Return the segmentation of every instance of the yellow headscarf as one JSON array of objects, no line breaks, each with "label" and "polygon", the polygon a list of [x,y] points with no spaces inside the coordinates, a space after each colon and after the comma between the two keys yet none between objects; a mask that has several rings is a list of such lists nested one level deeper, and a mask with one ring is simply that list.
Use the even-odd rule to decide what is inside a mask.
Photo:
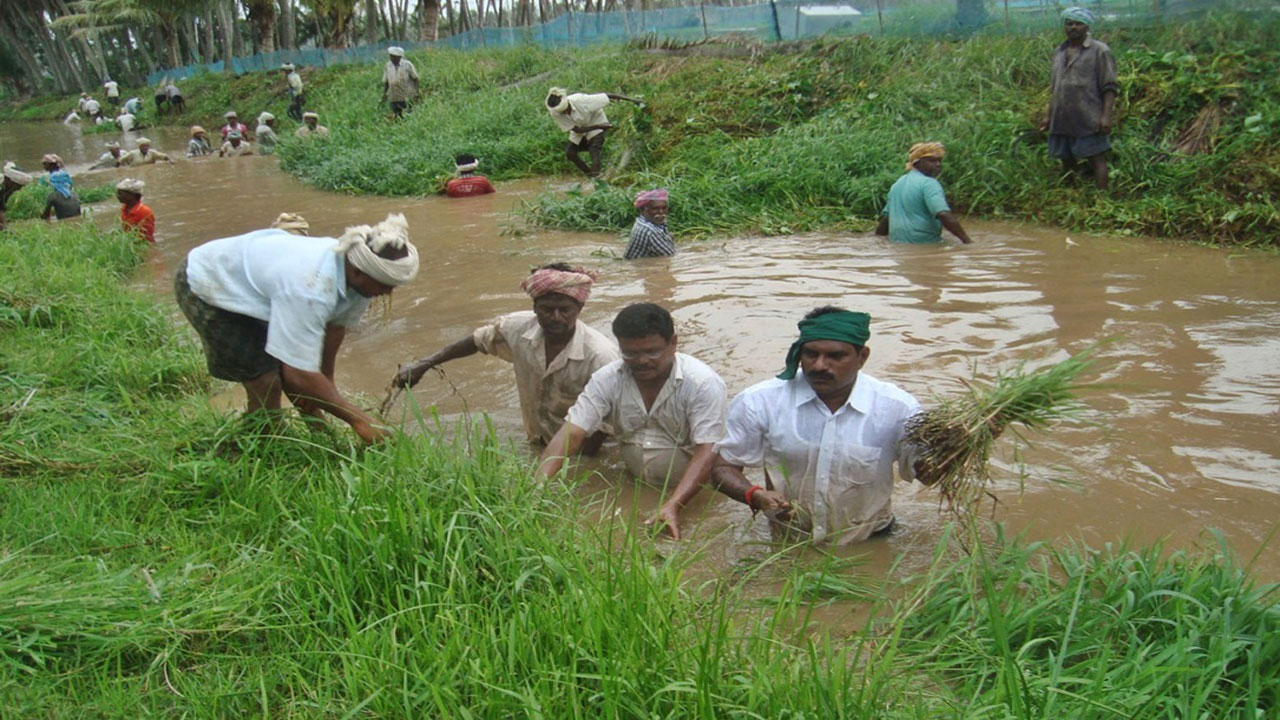
[{"label": "yellow headscarf", "polygon": [[911,171],[914,167],[915,163],[920,159],[933,157],[940,158],[945,157],[945,148],[943,143],[937,142],[916,143],[909,149],[909,156],[906,166],[906,170]]}]

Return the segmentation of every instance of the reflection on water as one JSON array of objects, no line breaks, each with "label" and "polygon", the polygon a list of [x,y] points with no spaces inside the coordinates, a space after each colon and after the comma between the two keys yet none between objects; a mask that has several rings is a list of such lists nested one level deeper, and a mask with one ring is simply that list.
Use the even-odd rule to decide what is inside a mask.
[{"label": "reflection on water", "polygon": [[[398,364],[438,349],[499,314],[530,306],[518,285],[531,266],[556,259],[596,267],[603,273],[582,320],[607,333],[610,317],[626,303],[651,299],[674,310],[682,348],[720,371],[733,393],[778,371],[800,315],[818,304],[837,304],[870,312],[874,319],[868,373],[897,383],[923,399],[959,388],[957,380],[1022,361],[1038,364],[1062,359],[1100,339],[1113,338],[1100,352],[1100,387],[1086,398],[1089,421],[1042,436],[1022,455],[1032,476],[1021,499],[1012,457],[1003,467],[1000,517],[1035,538],[1079,537],[1095,544],[1127,538],[1143,542],[1168,535],[1180,544],[1195,542],[1203,528],[1221,528],[1241,554],[1251,557],[1276,523],[1280,477],[1280,332],[1280,258],[1126,239],[1071,236],[1059,230],[965,220],[977,243],[970,247],[892,245],[873,237],[813,235],[716,241],[683,248],[680,256],[627,263],[614,259],[625,245],[620,236],[538,230],[515,235],[510,210],[543,187],[540,180],[500,184],[498,193],[469,199],[348,197],[317,192],[277,171],[274,158],[212,159],[129,170],[149,183],[146,200],[156,212],[158,245],[139,279],[167,297],[171,271],[188,249],[208,240],[263,227],[282,211],[302,212],[317,234],[338,234],[345,225],[376,221],[390,211],[405,212],[425,262],[419,279],[393,296],[391,317],[352,332],[339,360],[339,387],[378,399]],[[430,373],[413,395],[421,406],[434,404],[447,421],[468,411],[488,413],[511,438],[521,437],[516,392],[509,367],[494,358],[474,357],[447,364],[447,382]],[[764,524],[735,502],[707,494],[684,514],[695,538],[715,538],[703,549],[714,567],[731,568],[768,538]],[[872,568],[886,568],[908,550],[908,568],[926,562],[940,527],[934,494],[902,485],[894,502],[900,526],[891,537],[865,544]],[[618,465],[606,455],[588,489],[619,496],[618,511],[645,516],[657,501],[650,489],[618,490]],[[185,133],[148,131],[160,151],[175,153],[185,142]],[[1268,553],[1255,566],[1263,577],[1280,578],[1280,554]],[[106,182],[121,171],[97,173]],[[96,158],[98,143],[81,155]]]}]

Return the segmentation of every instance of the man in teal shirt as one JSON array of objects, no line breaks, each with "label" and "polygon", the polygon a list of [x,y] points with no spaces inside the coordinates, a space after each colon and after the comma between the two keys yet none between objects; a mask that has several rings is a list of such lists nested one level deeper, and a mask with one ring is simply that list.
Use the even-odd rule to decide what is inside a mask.
[{"label": "man in teal shirt", "polygon": [[945,150],[943,143],[917,143],[911,147],[906,168],[908,172],[896,181],[890,190],[875,233],[881,236],[888,235],[891,241],[910,243],[941,242],[941,231],[944,227],[965,244],[971,243],[970,238],[952,214],[941,185],[936,178],[941,169]]}]

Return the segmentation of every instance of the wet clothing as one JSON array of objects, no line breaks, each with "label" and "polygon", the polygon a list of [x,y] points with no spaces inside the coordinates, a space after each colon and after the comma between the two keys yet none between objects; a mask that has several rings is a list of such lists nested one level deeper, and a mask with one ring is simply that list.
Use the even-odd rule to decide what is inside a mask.
[{"label": "wet clothing", "polygon": [[1080,137],[1058,134],[1051,134],[1048,139],[1049,151],[1052,156],[1069,161],[1089,158],[1111,150],[1110,134],[1096,134]]},{"label": "wet clothing", "polygon": [[169,155],[153,150],[149,150],[144,156],[139,149],[134,149],[123,155],[121,159],[120,165],[125,166],[135,166],[155,163],[170,160]]},{"label": "wet clothing", "polygon": [[261,154],[272,154],[278,141],[278,137],[273,129],[269,126],[265,124],[259,124],[255,130],[256,139]]},{"label": "wet clothing", "polygon": [[247,140],[249,135],[248,128],[245,124],[237,122],[234,126],[228,123],[221,127],[221,135],[224,141],[229,133],[234,130],[240,132],[242,137]]},{"label": "wet clothing", "polygon": [[898,179],[891,188],[881,217],[889,217],[889,239],[894,242],[913,243],[941,242],[942,224],[937,215],[942,212],[950,212],[941,184],[935,179],[913,169]]},{"label": "wet clothing", "polygon": [[386,85],[387,98],[394,108],[396,103],[401,103],[401,111],[404,106],[403,104],[413,100],[417,94],[419,77],[415,67],[409,60],[401,58],[398,66],[389,61],[385,64],[382,80]]},{"label": "wet clothing", "polygon": [[187,259],[183,258],[175,276],[174,289],[178,305],[200,338],[209,372],[214,378],[244,383],[280,368],[280,361],[266,353],[268,323],[253,317],[224,310],[206,302],[191,290],[187,275]]},{"label": "wet clothing", "polygon": [[141,110],[141,103],[140,99],[136,97],[133,97],[126,101],[123,107],[127,112],[136,116]]},{"label": "wet clothing", "polygon": [[232,313],[248,316],[267,323],[264,352],[279,361],[303,371],[320,372],[325,330],[331,325],[349,327],[357,323],[371,300],[347,286],[345,273],[346,257],[334,251],[337,239],[297,236],[281,229],[267,229],[208,242],[190,251],[187,257],[187,277],[191,291],[204,302]]},{"label": "wet clothing", "polygon": [[253,155],[253,150],[249,142],[243,141],[237,146],[232,145],[231,141],[225,141],[220,148],[220,154],[226,157],[236,157],[244,155]]},{"label": "wet clothing", "polygon": [[327,137],[329,133],[328,128],[322,125],[317,125],[313,131],[308,125],[303,125],[295,130],[295,137],[301,138],[320,137]]},{"label": "wet clothing", "polygon": [[672,237],[664,224],[660,226],[642,215],[636,218],[630,233],[630,238],[623,257],[628,260],[649,257],[671,256],[676,254],[676,248]]},{"label": "wet clothing", "polygon": [[576,93],[567,96],[561,104],[568,103],[570,108],[569,112],[561,112],[558,107],[551,114],[554,121],[561,130],[569,133],[569,141],[580,146],[583,139],[592,139],[602,134],[605,130],[599,129],[582,134],[573,131],[573,127],[584,127],[594,125],[609,124],[603,109],[611,103],[607,93],[590,94]]},{"label": "wet clothing", "polygon": [[449,197],[458,198],[491,193],[496,191],[486,176],[478,175],[470,175],[449,180],[446,184],[446,193]]},{"label": "wet clothing", "polygon": [[99,158],[89,169],[92,170],[119,167],[125,154],[122,154],[117,157],[109,151],[104,153]]},{"label": "wet clothing", "polygon": [[134,128],[135,122],[135,116],[131,114],[126,113],[118,116],[117,115],[116,122],[123,132],[129,132]]},{"label": "wet clothing", "polygon": [[572,339],[551,362],[547,365],[545,335],[533,311],[522,311],[503,316],[473,332],[473,339],[480,352],[498,357],[513,364],[525,431],[531,441],[549,442],[564,422],[568,412],[596,371],[619,358],[617,347],[610,338],[578,321]]},{"label": "wet clothing", "polygon": [[615,361],[595,372],[568,414],[568,421],[589,435],[599,430],[607,423],[611,425],[628,469],[635,477],[661,487],[671,480],[678,480],[688,465],[695,446],[723,440],[725,429],[726,388],[722,379],[707,365],[688,355],[677,353],[671,373],[650,409],[646,410],[639,389],[622,359]]},{"label": "wet clothing", "polygon": [[1080,138],[1097,134],[1103,110],[1103,95],[1108,92],[1118,93],[1115,61],[1109,46],[1088,35],[1070,62],[1068,58],[1069,42],[1063,42],[1055,51],[1052,63],[1051,95],[1049,115],[1049,134]]},{"label": "wet clothing", "polygon": [[848,400],[833,414],[801,374],[789,380],[771,379],[752,386],[735,397],[728,411],[726,437],[716,446],[720,455],[728,464],[763,468],[774,489],[783,493],[794,509],[792,519],[783,525],[772,518],[775,530],[796,531],[818,541],[830,539],[839,544],[858,542],[892,524],[891,500],[894,462],[903,479],[914,479],[914,457],[904,442],[906,421],[921,411],[919,401],[896,386],[860,372]]},{"label": "wet clothing", "polygon": [[84,106],[84,112],[91,117],[95,117],[101,114],[101,108],[99,102],[91,98],[86,100]]},{"label": "wet clothing", "polygon": [[151,209],[140,201],[132,206],[122,205],[121,212],[122,226],[126,232],[131,231],[150,244],[155,242],[155,216]]},{"label": "wet clothing", "polygon": [[187,157],[193,157],[209,155],[214,152],[207,138],[191,138],[188,144],[188,148],[186,154]]},{"label": "wet clothing", "polygon": [[67,195],[54,191],[47,196],[45,206],[46,211],[52,208],[55,219],[60,220],[81,216],[81,205],[78,196],[74,193]]}]

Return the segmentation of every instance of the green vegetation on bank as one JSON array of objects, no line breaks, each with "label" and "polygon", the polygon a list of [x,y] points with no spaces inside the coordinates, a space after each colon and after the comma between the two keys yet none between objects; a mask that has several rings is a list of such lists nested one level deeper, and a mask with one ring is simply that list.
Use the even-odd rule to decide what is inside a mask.
[{"label": "green vegetation on bank", "polygon": [[[310,433],[297,423],[272,436],[209,408],[200,352],[185,324],[150,298],[121,289],[147,250],[128,236],[83,225],[22,222],[0,236],[0,259],[12,278],[0,291],[0,638],[0,707],[15,717],[178,715],[201,717],[658,717],[669,718],[1204,717],[1255,720],[1280,708],[1280,611],[1271,588],[1258,588],[1225,552],[1163,553],[1159,549],[1053,550],[1001,540],[968,560],[940,543],[928,572],[878,592],[844,562],[813,560],[781,548],[745,575],[781,584],[781,594],[762,606],[738,579],[692,584],[684,572],[699,556],[692,544],[665,558],[626,520],[588,510],[569,489],[532,484],[528,459],[481,427],[445,440],[429,416],[419,419],[424,433],[361,451],[347,443],[345,433]],[[873,602],[872,624],[851,636],[812,624],[807,598]]]},{"label": "green vegetation on bank", "polygon": [[[38,182],[19,190],[9,199],[5,214],[8,221],[31,219],[40,217],[44,210],[48,195],[52,190],[48,185]],[[109,183],[95,186],[75,189],[82,206],[100,202],[115,197],[115,187]]]}]

